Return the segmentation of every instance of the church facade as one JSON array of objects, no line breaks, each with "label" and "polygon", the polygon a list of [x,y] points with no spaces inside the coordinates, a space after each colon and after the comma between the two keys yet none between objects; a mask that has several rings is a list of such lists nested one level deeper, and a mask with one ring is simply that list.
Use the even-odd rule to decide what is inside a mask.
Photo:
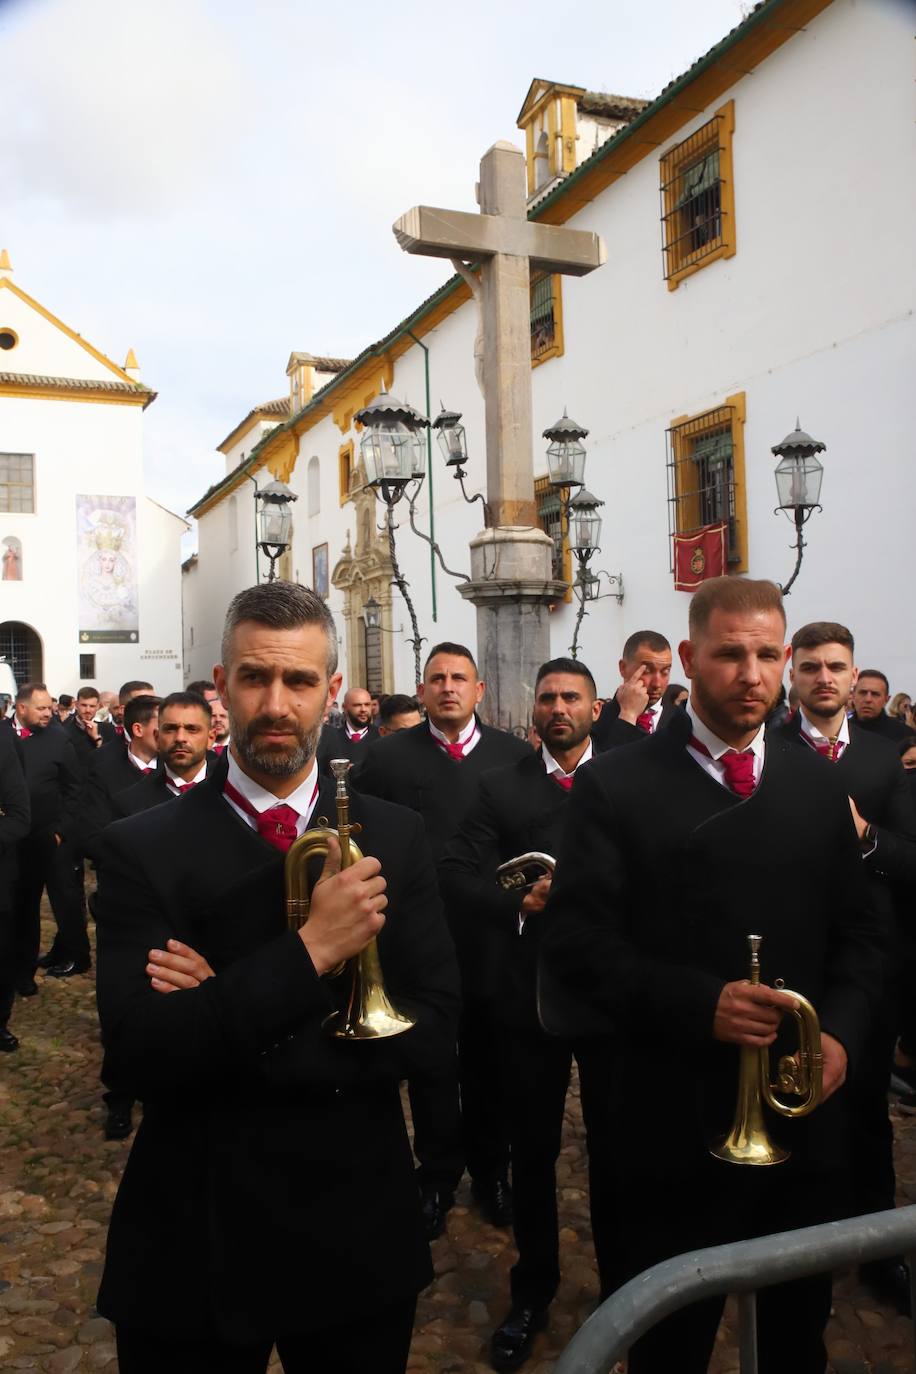
[{"label": "church facade", "polygon": [[142,384],[132,351],[120,368],[15,283],[6,251],[0,257],[0,659],[4,662],[0,692],[29,680],[44,680],[54,696],[88,685],[113,691],[130,678],[149,678],[162,693],[181,687],[180,539],[187,522],[145,496],[142,466],[142,414],[156,394]]},{"label": "church facade", "polygon": [[[822,510],[810,518],[803,570],[786,603],[791,626],[826,617],[847,622],[858,637],[859,661],[883,668],[901,691],[916,684],[916,649],[901,633],[887,577],[909,585],[916,566],[907,529],[916,494],[916,472],[898,456],[909,432],[914,347],[912,225],[916,191],[903,169],[913,164],[905,8],[891,3],[862,6],[851,0],[763,0],[736,29],[649,104],[536,79],[519,113],[528,170],[529,219],[595,231],[608,246],[605,266],[583,278],[535,277],[531,284],[531,358],[535,436],[567,412],[588,431],[585,486],[603,502],[601,546],[591,565],[601,578],[600,599],[588,603],[578,649],[605,692],[613,689],[620,647],[633,630],[652,627],[676,642],[685,634],[688,595],[674,586],[674,537],[703,527],[721,530],[727,571],[786,582],[794,566],[794,528],[777,506],[772,448],[800,423],[825,445]],[[237,529],[253,531],[255,484],[281,479],[297,494],[287,573],[325,592],[339,624],[345,680],[387,692],[414,688],[410,618],[393,580],[382,507],[365,483],[354,415],[384,387],[433,419],[439,403],[462,414],[468,440],[468,494],[485,491],[484,412],[475,374],[476,307],[465,279],[456,275],[358,358],[291,400],[288,412],[191,508],[201,532],[199,555],[187,587],[185,615],[207,647],[186,661],[186,676],[210,670],[220,610],[254,570],[253,540],[226,581],[228,503],[235,502]],[[476,642],[476,612],[414,531],[405,501],[395,508],[397,557],[415,605],[424,651],[439,638]],[[481,505],[468,505],[431,440],[426,479],[411,514],[418,528],[437,541],[449,569],[469,573],[468,543],[482,530]],[[571,562],[557,501],[546,485],[546,442],[536,437],[533,458],[540,524],[555,540],[555,573],[570,580]],[[571,594],[551,611],[551,652],[565,655],[573,639],[577,605]],[[382,607],[380,629],[365,614],[372,599]]]}]

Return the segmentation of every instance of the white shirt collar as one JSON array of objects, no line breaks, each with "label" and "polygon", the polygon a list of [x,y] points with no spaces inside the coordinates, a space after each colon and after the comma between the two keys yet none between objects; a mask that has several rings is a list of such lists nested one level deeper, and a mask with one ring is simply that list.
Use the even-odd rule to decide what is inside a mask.
[{"label": "white shirt collar", "polygon": [[205,759],[197,774],[191,778],[182,778],[177,775],[165,764],[164,765],[167,780],[172,783],[177,787],[189,784],[195,784],[203,781],[206,775],[207,764]]},{"label": "white shirt collar", "polygon": [[348,737],[352,739],[362,739],[365,735],[369,727],[369,723],[363,726],[357,727],[353,727],[348,717],[345,717],[345,731]]},{"label": "white shirt collar", "polygon": [[[471,719],[459,734],[455,742],[465,747],[472,740],[478,728],[476,716],[472,715]],[[430,719],[426,721],[433,738],[444,744],[451,743],[445,734],[434,725]]]},{"label": "white shirt collar", "polygon": [[[734,749],[711,731],[696,714],[690,701],[688,701],[686,710],[691,722],[693,735],[705,746],[714,761],[718,761],[722,755]],[[762,723],[753,739],[745,747],[755,754],[755,764],[762,764],[765,750],[765,723]]]},{"label": "white shirt collar", "polygon": [[[317,759],[313,758],[311,767],[306,777],[294,792],[283,798],[273,795],[248,776],[240,767],[231,751],[228,755],[228,767],[227,780],[259,814],[272,807],[285,805],[296,811],[300,818],[301,833],[306,828],[317,800],[316,785],[318,774]],[[229,798],[230,805],[235,805]]]},{"label": "white shirt collar", "polygon": [[145,772],[149,771],[155,768],[156,764],[155,758],[148,761],[144,761],[135,754],[128,745],[127,752],[127,756],[129,760],[138,771]]},{"label": "white shirt collar", "polygon": [[[804,709],[800,707],[800,727],[803,733],[807,736],[816,744],[827,744],[831,742],[806,715]],[[846,747],[850,742],[849,719],[844,715],[838,736],[836,741]]]},{"label": "white shirt collar", "polygon": [[[549,751],[546,745],[542,743],[541,749],[543,762],[548,776],[556,773],[562,776],[572,776],[564,771]],[[591,738],[589,738],[586,748],[574,769],[573,773],[581,766],[591,760],[593,756],[593,744]]]}]

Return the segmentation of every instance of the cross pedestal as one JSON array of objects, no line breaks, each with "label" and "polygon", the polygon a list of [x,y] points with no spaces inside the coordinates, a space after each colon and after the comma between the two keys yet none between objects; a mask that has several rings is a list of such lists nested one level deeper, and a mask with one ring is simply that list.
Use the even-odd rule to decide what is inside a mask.
[{"label": "cross pedestal", "polygon": [[479,265],[483,347],[483,382],[486,422],[487,494],[490,526],[471,542],[471,582],[461,586],[461,593],[477,606],[479,665],[488,690],[482,707],[489,721],[506,729],[529,723],[537,668],[549,655],[548,605],[564,596],[567,584],[552,578],[553,541],[538,526],[534,490],[532,428],[530,317],[530,270],[584,276],[606,260],[603,242],[597,234],[527,221],[525,157],[514,145],[500,141],[486,153],[480,164],[479,214],[418,206],[407,212],[393,228],[404,251]]}]

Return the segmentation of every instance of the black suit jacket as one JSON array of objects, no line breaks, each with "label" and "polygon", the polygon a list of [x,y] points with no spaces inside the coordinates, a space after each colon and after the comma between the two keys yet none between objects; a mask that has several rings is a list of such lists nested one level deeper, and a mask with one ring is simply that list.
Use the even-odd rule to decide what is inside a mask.
[{"label": "black suit jacket", "polygon": [[365,757],[371,744],[380,737],[378,727],[370,725],[365,736],[360,740],[354,740],[349,737],[344,726],[340,728],[328,726],[323,727],[318,749],[318,761],[321,772],[330,777],[329,763],[332,758],[347,758],[355,765]]},{"label": "black suit jacket", "polygon": [[20,759],[20,742],[12,729],[2,729],[0,733],[0,914],[11,910],[13,884],[18,870],[17,854],[19,843],[29,834],[31,814],[28,789]]},{"label": "black suit jacket", "polygon": [[877,717],[860,719],[854,714],[850,723],[867,734],[882,738],[896,744],[914,733],[905,723],[882,712]]},{"label": "black suit jacket", "polygon": [[119,809],[114,802],[118,794],[137,785],[142,779],[142,775],[130,761],[126,742],[119,737],[115,738],[96,750],[89,766],[82,799],[80,829],[81,846],[83,853],[97,862],[102,832],[108,824],[128,813]]},{"label": "black suit jacket", "polygon": [[[509,733],[478,723],[481,737],[472,752],[460,761],[452,760],[437,743],[425,722],[379,739],[371,745],[363,761],[354,769],[353,786],[359,791],[413,808],[422,817],[434,859],[438,864],[452,835],[475,803],[480,776],[491,769],[532,756],[530,745]],[[497,978],[500,955],[496,932],[482,927],[471,927],[467,921],[450,919],[450,926],[458,954],[465,996],[489,996],[498,990]]]},{"label": "black suit jacket", "polygon": [[[626,744],[647,741],[651,736],[634,724],[621,720],[619,704],[615,696],[605,701],[598,719],[592,729],[593,746],[597,752],[606,752],[610,749]],[[655,733],[665,728],[674,714],[681,709],[672,705],[662,709]]]},{"label": "black suit jacket", "polygon": [[102,745],[96,745],[80,725],[75,714],[68,718],[63,727],[65,735],[73,746],[83,778],[87,779],[92,762],[105,744],[117,738],[115,727],[109,722],[101,722],[98,726]]},{"label": "black suit jacket", "polygon": [[[144,1113],[113,1210],[98,1309],[111,1319],[178,1337],[212,1323],[221,1339],[241,1343],[333,1325],[412,1295],[432,1278],[399,1093],[399,1081],[417,1072],[436,1069],[453,1056],[458,1000],[457,973],[422,824],[408,812],[354,794],[350,814],[364,826],[359,845],[382,862],[389,902],[378,948],[390,996],[418,1022],[405,1034],[372,1044],[340,1042],[321,1031],[340,984],[317,976],[299,936],[285,928],[283,857],[242,820],[221,795],[227,764],[222,758],[207,781],[173,803],[111,825],[103,837],[98,904],[98,1000],[106,1051],[105,1078],[144,1101]],[[204,954],[217,974],[193,990],[164,995],[152,991],[144,971],[149,951],[174,936]],[[322,784],[314,814],[335,817],[333,786]]]},{"label": "black suit jacket", "polygon": [[[539,998],[542,1023],[555,1034],[614,1034],[618,1051],[608,1069],[612,1103],[622,1127],[617,1138],[618,1166],[640,1174],[660,1169],[691,1174],[703,1166],[708,1142],[727,1131],[734,1111],[738,1073],[738,1049],[713,1039],[713,1016],[723,984],[747,975],[747,934],[762,934],[762,981],[772,984],[777,977],[812,1000],[824,1029],[843,1043],[854,1064],[883,975],[883,943],[869,895],[844,785],[813,751],[803,750],[776,734],[767,739],[764,770],[755,792],[743,801],[709,776],[685,749],[691,726],[685,714],[645,742],[596,759],[579,771],[571,797],[550,900],[544,913]],[[794,1169],[839,1164],[845,1148],[845,1088],[810,1116],[793,1122],[773,1117],[770,1130],[793,1150]],[[793,1020],[776,1041],[783,1054],[798,1045]]]},{"label": "black suit jacket", "polygon": [[[115,820],[137,815],[169,802],[180,800],[168,785],[168,776],[160,759],[155,768],[139,779],[135,778],[131,786],[117,793],[111,800]],[[210,777],[222,762],[221,776],[225,777],[228,767],[228,760],[208,751],[206,758],[206,776]]]},{"label": "black suit jacket", "polygon": [[[864,860],[865,870],[873,881],[873,901],[877,911],[885,920],[889,937],[904,933],[896,928],[906,920],[916,878],[916,813],[906,775],[894,744],[879,734],[865,731],[850,721],[850,742],[835,763],[823,762],[834,769],[862,816],[877,828],[876,847]],[[785,738],[819,757],[802,736],[800,714],[796,714],[777,731]]]},{"label": "black suit jacket", "polygon": [[[63,731],[48,726],[43,729],[33,729],[29,738],[17,741],[28,788],[31,814],[30,835],[47,835],[56,833],[68,840],[73,837],[76,828],[82,783],[82,777],[73,748]],[[17,739],[11,719],[0,723],[0,732],[8,732],[13,739]]]},{"label": "black suit jacket", "polygon": [[536,985],[539,921],[527,919],[519,933],[520,893],[502,891],[494,874],[499,864],[534,850],[556,857],[570,794],[547,777],[540,751],[530,753],[509,765],[482,775],[476,800],[447,847],[437,870],[451,928],[487,926],[499,955],[497,1008],[508,1025],[537,1030]]}]

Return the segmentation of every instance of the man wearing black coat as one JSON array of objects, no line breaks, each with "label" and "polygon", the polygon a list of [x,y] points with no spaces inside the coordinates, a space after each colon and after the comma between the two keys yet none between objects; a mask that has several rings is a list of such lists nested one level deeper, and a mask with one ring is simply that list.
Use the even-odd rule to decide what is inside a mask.
[{"label": "man wearing black coat", "polygon": [[[691,1250],[832,1219],[842,1213],[848,1152],[848,1091],[841,1086],[863,1045],[883,974],[883,937],[874,918],[845,787],[817,756],[764,729],[789,653],[780,593],[775,584],[728,577],[707,581],[690,602],[690,638],[679,647],[691,688],[691,704],[649,741],[594,760],[577,777],[545,918],[540,973],[540,1013],[544,1027],[558,1034],[614,1036],[615,1050],[607,1065],[611,1119],[606,1165],[614,1188],[619,1284],[669,1257]],[[709,1147],[729,1131],[737,1098],[739,1045],[786,1053],[797,1047],[789,995],[766,985],[778,978],[811,1000],[821,1018],[824,1100],[808,1117],[790,1121],[765,1111],[768,1133],[792,1155],[774,1168],[753,1168],[712,1158]],[[757,1295],[760,1374],[786,1374],[789,1338],[792,1374],[824,1374],[823,1330],[830,1312],[831,1283],[828,1275],[767,1289]],[[713,1297],[664,1320],[633,1346],[629,1374],[701,1374],[707,1367],[724,1301]],[[748,983],[748,936],[762,935],[762,986]]]},{"label": "man wearing black coat", "polygon": [[101,747],[91,761],[83,795],[80,834],[83,853],[97,864],[101,834],[107,825],[126,814],[117,805],[116,799],[119,794],[133,787],[156,766],[157,752],[159,697],[145,693],[139,693],[126,702],[124,708],[124,738],[118,737]]},{"label": "man wearing black coat", "polygon": [[620,745],[647,739],[666,723],[662,698],[669,682],[672,660],[671,646],[664,636],[652,630],[639,630],[630,635],[625,643],[619,665],[621,684],[614,696],[606,701],[592,732],[592,739],[596,751],[602,752]]},{"label": "man wearing black coat", "polygon": [[365,688],[350,687],[343,697],[343,720],[339,728],[327,726],[323,729],[319,749],[319,768],[330,777],[329,767],[332,758],[346,758],[356,765],[364,759],[371,744],[380,737],[378,728],[372,721],[372,698]]},{"label": "man wearing black coat", "polygon": [[14,922],[13,905],[19,846],[28,834],[30,826],[30,809],[28,789],[21,762],[21,746],[14,730],[0,728],[0,1052],[14,1052],[18,1047],[18,1038],[7,1028],[15,997],[14,938]]},{"label": "man wearing black coat", "polygon": [[[887,980],[850,1088],[854,1106],[851,1175],[853,1210],[862,1214],[894,1208],[896,1193],[892,1130],[887,1099],[894,1049],[901,1023],[901,964],[916,864],[916,813],[899,755],[891,742],[847,720],[845,706],[856,679],[853,636],[845,626],[830,622],[814,622],[793,634],[791,679],[799,700],[799,710],[779,732],[796,745],[821,756],[833,767],[855,805],[855,818],[874,909],[882,920],[888,940]],[[904,1315],[910,1313],[909,1274],[902,1260],[890,1258],[863,1266],[859,1275],[882,1299],[893,1301]]]},{"label": "man wearing black coat", "polygon": [[[499,959],[499,933],[462,920],[450,922],[462,976],[463,1001],[458,1043],[458,1072],[446,1068],[435,1077],[413,1078],[409,1084],[420,1189],[430,1238],[440,1234],[466,1163],[475,1197],[493,1224],[507,1226],[511,1218],[511,1197],[508,1181],[508,1139],[498,1066],[492,1052],[498,1029],[495,1013],[499,990],[495,974]],[[422,817],[434,859],[438,862],[457,826],[476,802],[478,783],[483,772],[530,755],[530,746],[516,737],[483,724],[474,711],[486,691],[469,649],[447,641],[431,649],[418,693],[428,720],[375,741],[354,774],[354,787],[364,793],[409,806]]]},{"label": "man wearing black coat", "polygon": [[74,849],[82,780],[75,753],[63,729],[50,728],[53,703],[44,683],[25,683],[17,692],[14,716],[0,726],[17,734],[22,746],[21,758],[30,796],[31,823],[28,836],[20,843],[19,869],[14,898],[14,963],[16,988],[23,997],[37,993],[34,975],[39,961],[41,896],[46,887],[57,927],[55,939],[56,962],[46,969],[51,976],[66,976],[89,969],[90,953],[81,900],[71,856]]},{"label": "man wearing black coat", "polygon": [[98,722],[94,719],[99,707],[99,693],[94,687],[84,686],[78,690],[74,712],[64,724],[64,730],[75,751],[84,779],[88,774],[89,768],[97,750],[118,737],[116,727],[110,722]]},{"label": "man wearing black coat", "polygon": [[912,732],[905,722],[893,718],[885,712],[889,697],[889,683],[885,674],[877,669],[866,669],[859,672],[853,691],[852,699],[855,724],[863,731],[883,738],[893,743],[898,743]]},{"label": "man wearing black coat", "polygon": [[[366,857],[340,873],[340,848],[332,838],[304,927],[287,928],[283,872],[285,851],[320,815],[335,819],[335,788],[318,780],[315,751],[326,703],[338,690],[334,623],[322,600],[295,584],[275,581],[238,594],[230,607],[216,682],[230,715],[232,744],[211,776],[176,802],[112,825],[103,837],[99,921],[99,1003],[109,1070],[144,1100],[145,1110],[113,1211],[98,1310],[116,1323],[121,1374],[204,1368],[263,1374],[275,1341],[287,1374],[324,1369],[340,1374],[403,1374],[417,1292],[432,1278],[399,1096],[399,1081],[450,1056],[459,994],[453,951],[442,916],[432,863],[418,818],[370,799],[352,798]],[[416,1021],[407,1032],[371,1045],[334,1038],[325,1025],[347,991],[332,971],[375,938],[391,1001]],[[175,942],[196,952],[215,976],[185,980],[170,996],[155,970],[165,968]]]},{"label": "man wearing black coat", "polygon": [[[491,1362],[496,1369],[517,1369],[530,1354],[535,1333],[543,1327],[560,1279],[555,1165],[560,1151],[564,1111],[574,1053],[577,1058],[590,1158],[595,1153],[604,1083],[603,1048],[546,1035],[538,1022],[536,988],[539,920],[550,891],[550,874],[533,870],[530,885],[504,890],[496,879],[497,866],[529,853],[556,855],[574,776],[593,756],[590,730],[600,710],[594,680],[583,662],[557,658],[542,665],[536,678],[533,720],[543,747],[481,777],[477,800],[447,847],[439,868],[440,885],[452,925],[484,923],[499,934],[501,949],[497,1005],[501,1041],[491,1052],[503,1060],[503,1083],[509,1107],[514,1232],[519,1257],[511,1273],[511,1309],[491,1338]],[[590,1178],[592,1227],[600,1268],[602,1250],[615,1239],[601,1208],[604,1180],[599,1169]]]}]

